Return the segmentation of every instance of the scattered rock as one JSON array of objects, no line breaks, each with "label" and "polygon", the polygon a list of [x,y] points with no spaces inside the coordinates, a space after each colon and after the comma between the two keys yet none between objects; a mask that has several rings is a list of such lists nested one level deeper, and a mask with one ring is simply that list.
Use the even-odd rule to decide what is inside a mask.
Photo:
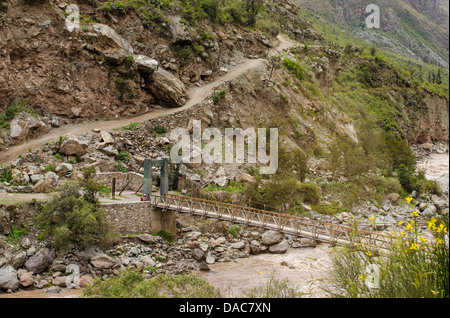
[{"label": "scattered rock", "polygon": [[80,141],[76,136],[71,135],[67,135],[61,146],[59,150],[62,154],[70,156],[71,155],[78,155],[82,156],[86,153],[88,148],[88,144],[84,141]]},{"label": "scattered rock", "polygon": [[4,268],[0,268],[0,289],[16,291],[19,287],[19,279],[18,279],[16,270],[11,266],[8,266]]},{"label": "scattered rock", "polygon": [[204,251],[198,248],[195,248],[192,252],[192,256],[198,261],[202,260],[205,254],[206,253],[202,252]]},{"label": "scattered rock", "polygon": [[280,243],[272,245],[269,248],[269,252],[275,254],[280,254],[285,252],[288,250],[289,246],[287,242],[287,240],[283,239]]},{"label": "scattered rock", "polygon": [[26,261],[24,267],[30,272],[36,273],[34,274],[40,273],[46,270],[56,257],[56,254],[54,250],[49,250],[48,248],[44,248],[40,250]]},{"label": "scattered rock", "polygon": [[93,257],[92,257],[90,261],[90,262],[95,268],[100,269],[107,269],[113,267],[115,264],[116,266],[116,261],[106,255],[97,255]]},{"label": "scattered rock", "polygon": [[267,245],[271,245],[279,243],[283,238],[283,234],[279,232],[271,230],[264,232],[261,237],[262,241],[263,244]]},{"label": "scattered rock", "polygon": [[105,131],[100,131],[100,134],[102,139],[105,144],[113,144],[115,141],[111,134],[109,132]]},{"label": "scattered rock", "polygon": [[33,277],[33,273],[31,272],[27,272],[21,275],[20,274],[19,281],[20,285],[26,288],[27,287],[33,286],[35,282]]},{"label": "scattered rock", "polygon": [[90,275],[82,275],[80,278],[79,284],[80,288],[84,288],[88,287],[88,286],[93,284],[94,280]]}]

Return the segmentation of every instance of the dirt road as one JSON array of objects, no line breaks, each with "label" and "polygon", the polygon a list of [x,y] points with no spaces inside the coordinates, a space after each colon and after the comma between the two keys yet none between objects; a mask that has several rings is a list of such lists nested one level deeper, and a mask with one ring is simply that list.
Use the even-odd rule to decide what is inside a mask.
[{"label": "dirt road", "polygon": [[[159,109],[148,113],[133,117],[107,121],[88,121],[78,124],[68,124],[52,130],[50,132],[35,139],[29,140],[22,144],[10,147],[7,150],[0,153],[0,164],[15,160],[19,154],[27,153],[30,148],[33,150],[40,147],[44,144],[51,141],[56,140],[61,136],[68,134],[78,134],[90,131],[94,129],[98,129],[108,131],[125,126],[135,122],[141,123],[151,119],[176,113],[190,108],[201,102],[213,93],[215,88],[227,81],[233,80],[251,69],[262,65],[267,60],[263,59],[247,59],[242,63],[232,68],[224,75],[210,83],[198,88],[193,88],[188,92],[189,98],[184,106],[179,108]],[[299,44],[280,35],[277,38],[279,42],[276,48],[277,51],[281,52],[294,46]]]}]

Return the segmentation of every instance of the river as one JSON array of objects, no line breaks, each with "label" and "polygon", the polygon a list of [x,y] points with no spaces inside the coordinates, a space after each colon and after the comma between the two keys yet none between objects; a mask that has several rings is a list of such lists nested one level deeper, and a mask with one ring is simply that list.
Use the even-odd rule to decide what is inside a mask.
[{"label": "river", "polygon": [[264,286],[273,278],[280,280],[288,279],[288,284],[306,297],[317,298],[323,298],[328,296],[320,287],[316,280],[324,277],[329,264],[330,259],[329,254],[330,248],[328,244],[321,244],[314,248],[307,248],[289,249],[285,254],[262,254],[225,263],[216,263],[209,266],[212,271],[204,272],[200,272],[199,275],[206,279],[211,285],[220,290],[222,297],[229,298],[234,298],[247,297],[246,292],[258,286]]},{"label": "river", "polygon": [[425,171],[426,178],[429,180],[437,181],[439,185],[444,191],[449,189],[449,154],[443,154],[433,153],[419,161],[418,168]]}]

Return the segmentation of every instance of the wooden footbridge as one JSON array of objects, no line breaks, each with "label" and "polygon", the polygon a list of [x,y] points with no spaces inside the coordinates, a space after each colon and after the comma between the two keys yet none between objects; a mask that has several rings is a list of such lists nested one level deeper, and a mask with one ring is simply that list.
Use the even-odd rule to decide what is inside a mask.
[{"label": "wooden footbridge", "polygon": [[165,211],[168,210],[211,218],[283,232],[295,236],[309,238],[313,240],[333,244],[362,244],[367,247],[384,250],[389,249],[392,243],[391,237],[380,233],[368,231],[356,230],[353,228],[285,214],[260,210],[248,207],[178,195],[166,194],[160,195],[152,194],[149,198],[150,204]]}]

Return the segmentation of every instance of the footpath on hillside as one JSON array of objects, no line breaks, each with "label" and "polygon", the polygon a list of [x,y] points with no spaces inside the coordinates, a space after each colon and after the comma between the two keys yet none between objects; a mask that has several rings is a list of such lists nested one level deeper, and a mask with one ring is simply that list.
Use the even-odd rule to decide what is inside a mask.
[{"label": "footpath on hillside", "polygon": [[[190,89],[188,93],[189,98],[186,104],[182,107],[178,108],[158,109],[138,116],[108,121],[89,121],[78,124],[68,124],[52,130],[46,134],[42,135],[35,139],[29,140],[22,144],[10,147],[7,150],[0,153],[0,165],[16,159],[20,154],[27,153],[30,148],[34,150],[51,141],[68,134],[79,134],[91,131],[97,129],[108,131],[119,128],[137,122],[141,123],[159,117],[165,116],[186,110],[198,104],[207,98],[213,93],[215,88],[225,82],[230,81],[244,74],[251,69],[255,68],[263,64],[267,59],[247,59],[242,63],[231,69],[227,73],[213,81],[201,87],[195,87]],[[288,39],[280,35],[277,38],[279,42],[275,50],[280,52],[299,45],[299,43]]]}]

